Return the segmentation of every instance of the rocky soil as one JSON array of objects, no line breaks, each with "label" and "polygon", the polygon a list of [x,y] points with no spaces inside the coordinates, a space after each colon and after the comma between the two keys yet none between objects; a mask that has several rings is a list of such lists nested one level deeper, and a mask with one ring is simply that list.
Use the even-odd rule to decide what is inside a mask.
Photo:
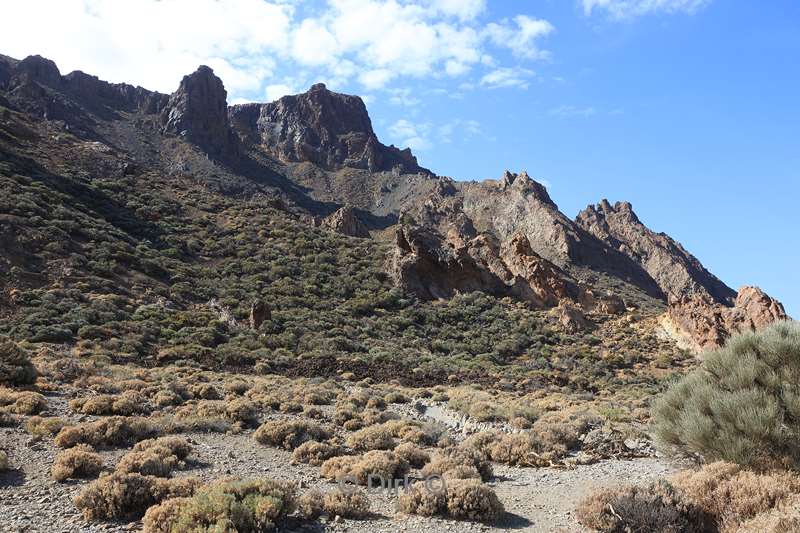
[{"label": "rocky soil", "polygon": [[[369,493],[373,517],[363,520],[346,520],[335,518],[312,524],[296,522],[285,526],[285,531],[309,531],[356,532],[423,531],[427,532],[520,530],[525,531],[585,531],[575,519],[574,511],[580,500],[598,487],[631,483],[644,483],[669,473],[677,467],[655,457],[629,460],[608,460],[572,468],[520,468],[495,464],[495,479],[489,483],[506,507],[506,515],[494,525],[404,515],[396,511],[397,494],[376,489]],[[87,523],[71,501],[89,481],[54,482],[50,476],[50,468],[59,451],[50,438],[35,439],[21,427],[0,428],[0,446],[8,452],[12,470],[0,474],[0,512],[3,532],[125,532],[142,530],[141,522],[125,523]],[[292,463],[291,452],[257,444],[252,437],[252,429],[238,434],[194,433],[184,434],[194,446],[194,451],[186,465],[176,476],[195,475],[206,481],[229,477],[249,478],[264,477],[295,481],[301,493],[308,488],[333,489],[335,484],[322,478],[317,467]],[[410,405],[392,407],[404,416],[439,422],[447,426],[455,440],[467,433],[484,429],[489,426],[465,423],[463,418],[443,407],[428,409],[425,415]],[[90,420],[96,417],[76,415],[67,408],[67,399],[57,394],[48,395],[48,414],[75,422]],[[111,470],[127,450],[101,450],[107,470]]]}]

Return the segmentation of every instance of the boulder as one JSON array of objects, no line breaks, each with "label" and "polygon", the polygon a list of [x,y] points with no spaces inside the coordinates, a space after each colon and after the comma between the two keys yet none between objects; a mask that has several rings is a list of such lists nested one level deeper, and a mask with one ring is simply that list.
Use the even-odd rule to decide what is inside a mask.
[{"label": "boulder", "polygon": [[251,307],[249,323],[252,330],[258,330],[264,322],[271,319],[271,308],[267,303],[261,300],[256,300],[252,303]]},{"label": "boulder", "polygon": [[342,234],[355,237],[368,238],[370,235],[368,229],[359,219],[354,208],[350,206],[343,206],[331,215],[325,218],[322,222],[323,226]]}]

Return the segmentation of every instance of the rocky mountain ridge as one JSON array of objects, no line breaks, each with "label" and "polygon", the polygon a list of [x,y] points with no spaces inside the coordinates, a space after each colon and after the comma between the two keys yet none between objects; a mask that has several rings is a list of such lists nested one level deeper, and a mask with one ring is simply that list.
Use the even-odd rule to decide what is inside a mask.
[{"label": "rocky mountain ridge", "polygon": [[[124,161],[127,169],[149,169],[188,177],[199,172],[210,173],[213,186],[248,199],[265,193],[280,198],[276,203],[314,224],[360,239],[391,234],[385,269],[399,288],[421,299],[440,299],[475,290],[523,301],[536,308],[568,307],[584,315],[625,313],[627,308],[646,308],[664,313],[665,330],[683,338],[692,350],[716,346],[734,331],[756,328],[786,316],[782,306],[757,288],[744,287],[738,294],[706,270],[696,258],[667,235],[653,232],[642,223],[629,203],[611,204],[605,200],[588,207],[573,220],[562,213],[543,185],[523,173],[506,172],[498,181],[462,182],[435,175],[419,166],[411,151],[380,144],[361,98],[333,92],[318,83],[305,93],[284,97],[273,103],[228,106],[224,85],[208,66],[184,77],[171,96],[123,84],[111,84],[78,71],[62,76],[53,62],[35,55],[19,61],[0,55],[0,105],[40,121],[62,124],[65,131],[108,148],[106,160]],[[21,130],[10,127],[8,136],[17,136]],[[211,159],[195,159],[192,150]]]}]

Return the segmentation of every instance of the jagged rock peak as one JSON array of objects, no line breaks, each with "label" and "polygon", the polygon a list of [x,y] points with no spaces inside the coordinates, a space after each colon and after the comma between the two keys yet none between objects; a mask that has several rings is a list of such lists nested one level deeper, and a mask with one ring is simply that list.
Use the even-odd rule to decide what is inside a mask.
[{"label": "jagged rock peak", "polygon": [[500,181],[501,187],[505,190],[512,188],[519,190],[525,194],[531,194],[538,199],[545,203],[557,208],[556,204],[551,199],[544,185],[534,180],[523,169],[519,174],[515,174],[506,169]]},{"label": "jagged rock peak", "polygon": [[229,111],[233,127],[241,139],[256,144],[280,160],[288,162],[311,162],[328,169],[338,169],[344,167],[359,168],[374,171],[429,172],[419,167],[416,159],[409,149],[401,150],[393,146],[385,146],[378,141],[365,105],[361,97],[329,91],[323,83],[316,83],[305,93],[284,96],[272,103],[235,105]]},{"label": "jagged rock peak", "polygon": [[606,199],[595,205],[590,205],[576,216],[576,223],[586,231],[641,265],[653,279],[668,298],[676,299],[686,296],[699,295],[708,296],[713,302],[731,305],[736,293],[702,266],[703,265],[679,243],[664,233],[653,232],[640,221],[629,202],[617,202],[612,206]]},{"label": "jagged rock peak", "polygon": [[361,221],[358,217],[355,210],[352,206],[347,205],[340,208],[335,212],[323,220],[322,225],[332,230],[345,235],[356,237],[366,238],[370,236],[368,229]]},{"label": "jagged rock peak", "polygon": [[26,75],[30,80],[51,86],[56,86],[60,84],[62,79],[60,72],[56,64],[51,60],[38,55],[31,55],[19,62],[16,66],[17,73]]},{"label": "jagged rock peak", "polygon": [[194,73],[184,76],[177,91],[170,96],[167,106],[162,112],[162,121],[165,131],[181,135],[214,155],[222,155],[230,151],[233,145],[228,121],[227,104],[227,94],[223,84],[210,67],[202,65]]}]

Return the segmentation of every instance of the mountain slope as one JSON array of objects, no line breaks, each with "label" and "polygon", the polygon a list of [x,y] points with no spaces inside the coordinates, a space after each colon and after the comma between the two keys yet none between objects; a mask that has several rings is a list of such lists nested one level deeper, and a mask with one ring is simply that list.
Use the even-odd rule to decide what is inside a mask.
[{"label": "mountain slope", "polygon": [[[0,330],[20,339],[68,343],[80,350],[102,350],[111,357],[161,361],[180,359],[237,365],[266,357],[287,371],[293,365],[281,358],[310,352],[338,368],[337,357],[368,357],[374,363],[390,352],[437,369],[447,359],[455,367],[529,362],[546,345],[557,351],[566,348],[549,332],[600,329],[619,320],[647,320],[650,335],[656,335],[655,318],[669,306],[693,305],[697,319],[668,326],[696,338],[700,321],[711,320],[718,342],[732,331],[784,316],[778,303],[766,297],[747,297],[728,321],[714,319],[720,306],[733,308],[733,293],[669,237],[652,233],[622,206],[585,212],[574,222],[560,212],[543,186],[522,172],[483,182],[457,182],[422,169],[410,152],[379,143],[361,99],[329,91],[322,85],[272,103],[228,107],[223,82],[206,66],[183,78],[175,94],[166,95],[123,84],[110,84],[78,71],[62,76],[53,62],[34,55],[21,61],[1,56],[0,61],[0,167],[3,189]],[[269,305],[272,317],[255,332],[245,327],[253,301]],[[709,296],[682,303],[677,297]],[[626,309],[638,308],[641,316],[626,315]]]}]

